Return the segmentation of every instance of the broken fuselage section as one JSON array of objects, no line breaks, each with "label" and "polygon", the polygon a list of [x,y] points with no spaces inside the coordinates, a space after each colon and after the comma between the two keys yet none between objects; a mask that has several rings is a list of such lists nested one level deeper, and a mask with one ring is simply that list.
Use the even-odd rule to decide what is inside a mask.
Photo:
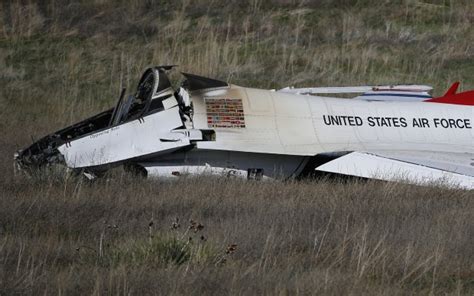
[{"label": "broken fuselage section", "polygon": [[[212,174],[241,177],[250,179],[281,178],[326,173],[384,180],[400,180],[417,184],[443,183],[470,189],[474,188],[474,141],[472,92],[456,94],[456,85],[441,98],[432,99],[428,92],[432,87],[415,85],[316,88],[271,90],[243,87],[183,72],[185,79],[179,87],[174,88],[167,75],[170,65],[147,69],[140,80],[135,94],[126,98],[124,90],[115,107],[46,136],[15,155],[16,165],[25,171],[31,171],[60,164],[91,177],[100,175],[111,168],[122,165],[130,171],[149,176],[174,178],[188,174]],[[339,97],[319,96],[312,94],[361,93],[361,95],[347,100]]]},{"label": "broken fuselage section", "polygon": [[[126,97],[124,88],[115,107],[48,135],[26,148],[15,153],[15,164],[20,170],[32,173],[39,169],[59,165],[63,165],[90,178],[98,177],[111,168],[122,165],[129,171],[147,176],[166,177],[174,177],[189,174],[200,174],[204,173],[258,179],[277,176],[288,177],[301,171],[306,161],[305,157],[288,155],[276,155],[214,149],[199,148],[197,144],[201,142],[216,142],[216,128],[245,128],[243,108],[241,101],[232,99],[221,98],[209,103],[207,107],[213,109],[215,121],[209,121],[207,126],[196,127],[193,120],[194,110],[192,96],[220,92],[226,92],[232,87],[228,83],[191,74],[182,73],[186,78],[178,88],[174,89],[166,74],[173,66],[161,66],[147,69],[141,77],[135,94]],[[221,111],[227,114],[228,118],[218,118]]]}]

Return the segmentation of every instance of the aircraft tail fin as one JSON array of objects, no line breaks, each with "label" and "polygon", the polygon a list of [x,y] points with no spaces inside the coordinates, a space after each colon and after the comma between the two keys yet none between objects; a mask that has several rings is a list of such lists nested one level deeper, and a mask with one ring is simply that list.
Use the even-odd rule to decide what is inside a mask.
[{"label": "aircraft tail fin", "polygon": [[455,95],[459,87],[460,83],[461,82],[454,82],[448,90],[444,95],[446,98],[446,96],[450,96]]},{"label": "aircraft tail fin", "polygon": [[461,105],[474,106],[474,90],[458,93],[457,92],[458,88],[460,84],[459,82],[456,82],[452,84],[452,85],[448,90],[443,96],[427,100],[424,101],[427,102],[439,103],[450,104],[454,104]]}]

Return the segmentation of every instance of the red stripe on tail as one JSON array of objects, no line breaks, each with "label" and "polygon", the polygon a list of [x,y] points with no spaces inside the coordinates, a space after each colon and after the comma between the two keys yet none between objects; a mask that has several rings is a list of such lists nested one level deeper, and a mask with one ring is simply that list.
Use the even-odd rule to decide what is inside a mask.
[{"label": "red stripe on tail", "polygon": [[470,106],[474,106],[474,91],[469,91],[456,94],[460,83],[459,82],[455,82],[442,97],[435,98],[424,101],[427,102],[440,103],[449,104],[466,105]]}]

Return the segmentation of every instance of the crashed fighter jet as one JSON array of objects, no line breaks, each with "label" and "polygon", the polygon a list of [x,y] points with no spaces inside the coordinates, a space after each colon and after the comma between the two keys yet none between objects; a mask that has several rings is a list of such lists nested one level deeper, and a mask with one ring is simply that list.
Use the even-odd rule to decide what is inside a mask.
[{"label": "crashed fighter jet", "polygon": [[[140,80],[135,94],[127,97],[123,91],[115,107],[46,136],[15,155],[15,162],[18,168],[28,171],[61,163],[90,177],[99,176],[110,168],[121,165],[131,171],[148,176],[173,178],[188,174],[208,173],[252,179],[286,178],[323,172],[385,180],[405,181],[420,184],[439,182],[467,189],[474,189],[474,92],[457,93],[457,83],[444,96],[437,98],[430,97],[431,87],[415,85],[316,88],[269,90],[242,87],[224,82],[191,74],[183,73],[185,79],[179,88],[174,89],[166,74],[173,66],[161,66],[147,69]],[[360,94],[351,99],[327,96],[339,93]]]}]

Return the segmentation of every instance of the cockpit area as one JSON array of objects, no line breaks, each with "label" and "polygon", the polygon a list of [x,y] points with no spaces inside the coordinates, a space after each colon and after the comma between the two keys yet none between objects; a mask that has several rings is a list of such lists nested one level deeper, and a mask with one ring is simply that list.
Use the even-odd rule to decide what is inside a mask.
[{"label": "cockpit area", "polygon": [[182,73],[185,79],[181,82],[180,86],[175,89],[169,79],[168,73],[175,66],[157,66],[146,69],[140,79],[134,94],[126,96],[126,89],[122,89],[121,93],[114,108],[105,111],[65,128],[44,137],[27,148],[19,152],[15,159],[27,166],[31,165],[38,166],[49,163],[51,158],[57,156],[57,148],[63,145],[87,136],[92,136],[137,120],[141,122],[145,120],[147,116],[173,108],[178,110],[182,125],[175,128],[182,129],[192,128],[193,106],[188,92],[203,89],[228,86],[227,83],[198,76],[192,74]]}]

